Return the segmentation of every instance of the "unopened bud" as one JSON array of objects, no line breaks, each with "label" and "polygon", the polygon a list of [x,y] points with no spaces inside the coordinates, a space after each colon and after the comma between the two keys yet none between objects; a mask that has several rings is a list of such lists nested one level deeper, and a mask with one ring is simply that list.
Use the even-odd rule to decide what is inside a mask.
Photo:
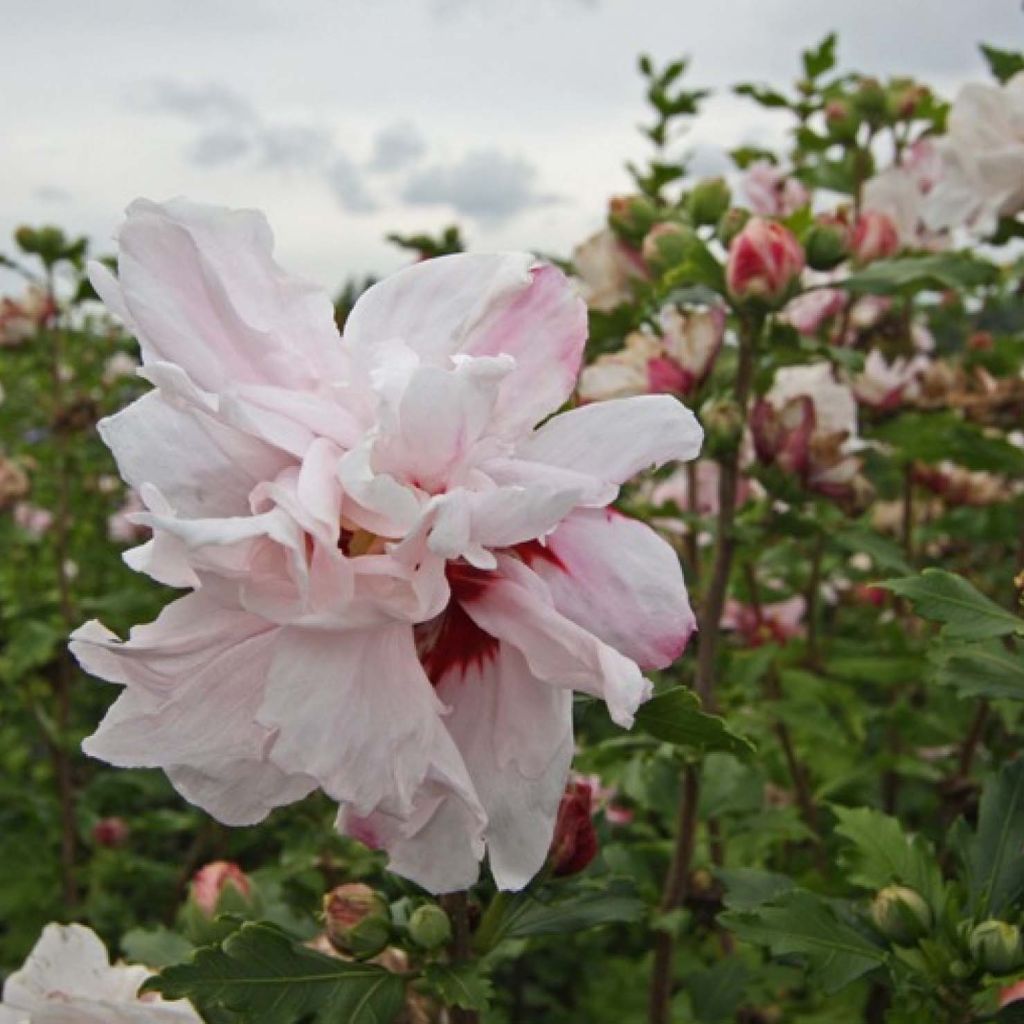
[{"label": "unopened bud", "polygon": [[887,112],[892,120],[907,120],[913,118],[919,109],[930,98],[930,93],[927,87],[907,79],[903,79],[892,82],[887,92]]},{"label": "unopened bud", "polygon": [[728,209],[731,197],[731,191],[723,178],[717,177],[703,180],[697,184],[687,198],[687,208],[694,225],[715,225]]},{"label": "unopened bud", "polygon": [[611,198],[609,205],[609,224],[615,232],[627,241],[638,244],[659,219],[659,209],[649,198],[640,195]]},{"label": "unopened bud", "polygon": [[901,242],[898,227],[888,214],[875,210],[866,210],[858,219],[854,228],[851,245],[853,256],[858,263],[865,264],[876,260],[888,258],[895,255],[901,248]]},{"label": "unopened bud", "polygon": [[745,423],[739,405],[730,398],[721,397],[707,401],[700,409],[700,420],[705,432],[705,454],[712,458],[721,458],[735,451],[740,441]]},{"label": "unopened bud", "polygon": [[367,959],[380,953],[388,944],[391,932],[388,905],[381,895],[367,885],[360,883],[348,883],[337,887],[324,896],[323,905],[326,933],[333,946],[341,952],[359,959]]},{"label": "unopened bud", "polygon": [[850,255],[851,233],[849,227],[838,218],[821,218],[810,227],[804,239],[804,245],[808,266],[816,270],[823,271],[831,270],[844,261]]},{"label": "unopened bud", "polygon": [[733,240],[730,246],[726,270],[727,287],[732,297],[739,302],[763,305],[773,309],[782,305],[797,285],[805,262],[804,253],[797,239],[790,230],[780,223],[754,216]]},{"label": "unopened bud", "polygon": [[662,222],[655,225],[644,238],[642,249],[642,255],[645,262],[654,270],[661,272],[678,265],[686,260],[694,235],[692,228],[675,222]]},{"label": "unopened bud", "polygon": [[834,138],[844,140],[851,140],[855,138],[860,122],[854,107],[846,101],[841,99],[833,99],[826,104],[824,113],[829,134]]},{"label": "unopened bud", "polygon": [[249,878],[236,863],[225,861],[215,861],[204,866],[193,876],[187,901],[182,911],[182,922],[187,935],[195,944],[206,944],[218,941],[232,930],[231,923],[216,920],[222,915],[249,918],[258,916],[261,909],[261,902]]},{"label": "unopened bud", "polygon": [[733,207],[725,211],[719,220],[716,229],[716,235],[722,245],[728,248],[734,239],[745,227],[751,216],[748,210],[738,207]]},{"label": "unopened bud", "polygon": [[122,846],[127,841],[130,831],[129,826],[123,818],[115,816],[100,818],[92,827],[92,839],[97,846],[109,848],[116,848]]},{"label": "unopened bud", "polygon": [[888,95],[886,91],[876,78],[866,78],[861,80],[854,98],[855,109],[866,120],[877,125],[883,120],[887,110]]},{"label": "unopened bud", "polygon": [[871,905],[871,917],[878,930],[896,946],[911,946],[931,930],[933,922],[932,912],[926,901],[914,890],[904,886],[892,885],[878,892]]},{"label": "unopened bud", "polygon": [[597,835],[592,822],[592,789],[587,783],[575,782],[568,785],[560,803],[551,847],[548,855],[553,874],[560,876],[574,875],[584,870],[598,853]]},{"label": "unopened bud", "polygon": [[417,946],[429,951],[445,945],[452,939],[452,925],[448,914],[440,907],[435,904],[427,904],[417,908],[409,918],[408,929],[410,936]]},{"label": "unopened bud", "polygon": [[1021,947],[1021,934],[1018,926],[999,920],[989,919],[977,925],[970,934],[969,945],[971,956],[975,963],[983,969],[994,974],[1005,974],[1015,970],[1024,964],[1024,954]]}]

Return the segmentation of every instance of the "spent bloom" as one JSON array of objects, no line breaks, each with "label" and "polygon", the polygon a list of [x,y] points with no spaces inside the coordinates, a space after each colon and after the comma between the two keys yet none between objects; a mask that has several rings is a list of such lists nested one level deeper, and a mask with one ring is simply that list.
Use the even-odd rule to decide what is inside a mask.
[{"label": "spent bloom", "polygon": [[653,530],[608,508],[623,482],[643,468],[697,455],[702,435],[693,415],[672,396],[652,395],[591,404],[551,417],[574,391],[586,333],[586,308],[561,272],[525,254],[459,254],[414,264],[362,294],[339,337],[328,296],[285,273],[272,259],[272,236],[262,215],[179,202],[133,204],[120,234],[120,277],[94,265],[92,281],[141,342],[142,374],[155,389],[99,427],[127,483],[140,492],[153,538],[124,556],[132,567],[189,592],[123,641],[95,621],[75,631],[72,648],[86,670],[125,687],[84,750],[115,765],[162,767],[179,792],[226,824],[247,825],[319,788],[339,803],[339,830],[389,854],[391,869],[438,893],[468,887],[485,852],[501,888],[523,887],[545,861],[572,754],[572,690],[604,699],[614,720],[626,727],[651,689],[641,670],[669,665],[682,651],[694,626],[678,559]]},{"label": "spent bloom", "polygon": [[201,1019],[187,1000],[165,1001],[153,994],[139,995],[139,987],[154,973],[145,967],[110,963],[107,951],[99,937],[87,927],[77,924],[48,924],[24,965],[6,979],[0,1004],[0,1024],[201,1024]]},{"label": "spent bloom", "polygon": [[789,229],[777,222],[753,217],[733,240],[729,249],[726,272],[729,293],[737,300],[759,302],[769,306],[776,306],[782,303],[795,286],[804,267],[804,254],[799,242]]},{"label": "spent bloom", "polygon": [[632,284],[648,276],[646,265],[639,251],[620,239],[613,230],[606,228],[587,239],[574,250],[572,257],[573,264],[580,283],[581,294],[590,308],[600,311],[610,311],[619,305],[631,300],[633,293]]},{"label": "spent bloom", "polygon": [[35,286],[29,286],[21,299],[16,300],[8,297],[0,298],[0,347],[11,347],[21,344],[34,336],[56,312],[56,307],[50,294],[44,290]]},{"label": "spent bloom", "polygon": [[941,176],[930,191],[924,212],[925,219],[932,229],[966,227],[982,235],[991,234],[1001,216],[1010,216],[1024,208],[1024,72],[1019,72],[1003,85],[968,84],[961,89],[948,115],[947,135],[936,143],[942,162]]},{"label": "spent bloom", "polygon": [[734,630],[745,646],[753,648],[769,643],[785,644],[788,639],[802,634],[807,601],[800,595],[795,595],[787,599],[763,604],[746,604],[731,598],[726,601],[721,621],[722,628]]},{"label": "spent bloom", "polygon": [[587,781],[572,781],[567,785],[559,806],[549,857],[552,873],[557,876],[570,876],[583,871],[598,854],[598,841],[593,822],[593,790]]},{"label": "spent bloom", "polygon": [[863,369],[850,380],[851,389],[858,402],[876,409],[888,411],[916,398],[920,390],[919,381],[931,361],[926,356],[918,355],[911,358],[897,357],[890,361],[877,349],[873,349],[866,358]]},{"label": "spent bloom", "polygon": [[752,210],[759,215],[767,217],[787,217],[809,203],[810,197],[808,190],[800,180],[787,174],[779,167],[767,160],[760,160],[751,164],[744,175],[742,185]]}]

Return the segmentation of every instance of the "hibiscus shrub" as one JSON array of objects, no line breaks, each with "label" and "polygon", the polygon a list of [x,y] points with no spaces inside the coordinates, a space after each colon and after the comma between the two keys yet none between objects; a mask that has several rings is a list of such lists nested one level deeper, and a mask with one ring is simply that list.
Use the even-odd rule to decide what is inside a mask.
[{"label": "hibiscus shrub", "polygon": [[186,203],[134,202],[119,236],[117,260],[88,262],[87,244],[50,227],[20,229],[3,264],[26,277],[25,290],[0,304],[0,681],[0,964],[7,972],[0,1019],[89,1021],[616,1022],[972,1022],[1024,1020],[1024,770],[1015,736],[1024,706],[1024,431],[1024,56],[983,46],[994,82],[968,85],[949,103],[922,83],[840,72],[834,36],[806,52],[792,89],[745,83],[736,92],[790,120],[786,152],[740,148],[726,177],[694,180],[673,141],[707,95],[684,85],[685,62],[639,64],[653,112],[650,162],[630,168],[637,192],[610,200],[606,225],[557,267],[524,254],[466,254],[460,232],[392,237],[421,258],[391,278],[350,282],[335,302],[278,267],[262,215]]}]

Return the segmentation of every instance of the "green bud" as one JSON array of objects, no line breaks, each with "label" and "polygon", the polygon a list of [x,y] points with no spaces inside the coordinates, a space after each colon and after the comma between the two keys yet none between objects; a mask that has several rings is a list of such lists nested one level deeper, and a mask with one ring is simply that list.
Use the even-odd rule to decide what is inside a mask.
[{"label": "green bud", "polygon": [[408,922],[408,931],[415,944],[425,950],[433,950],[445,945],[452,939],[452,925],[448,914],[440,907],[435,904],[427,904],[415,909]]},{"label": "green bud", "polygon": [[725,211],[719,220],[716,229],[716,234],[722,245],[728,248],[736,236],[743,230],[751,215],[749,211],[738,207],[734,207]]},{"label": "green bud", "polygon": [[654,226],[644,239],[642,247],[642,255],[645,262],[655,271],[663,272],[684,262],[688,256],[694,235],[693,229],[682,224],[674,222],[662,222]]},{"label": "green bud", "polygon": [[391,936],[391,925],[388,904],[380,895],[368,886],[361,883],[349,883],[337,887],[325,896],[323,902],[325,925],[327,936],[336,949],[357,959],[365,959],[375,956],[387,946]]},{"label": "green bud", "polygon": [[842,263],[849,255],[850,231],[846,226],[838,223],[827,223],[817,222],[809,228],[804,239],[804,248],[808,266],[815,270],[824,271],[830,270]]},{"label": "green bud", "polygon": [[876,78],[866,78],[861,80],[854,98],[854,108],[867,121],[874,124],[880,123],[887,115],[888,99],[887,92]]},{"label": "green bud", "polygon": [[977,925],[970,934],[969,947],[971,955],[976,964],[988,972],[999,975],[1010,973],[1024,964],[1024,952],[1021,947],[1021,934],[1018,926],[999,920],[989,919]]},{"label": "green bud", "polygon": [[697,184],[688,196],[687,207],[694,224],[698,225],[712,225],[717,223],[729,207],[731,196],[730,189],[723,178],[717,177],[703,180]]},{"label": "green bud", "polygon": [[657,222],[661,212],[654,202],[642,195],[611,198],[609,205],[609,225],[620,237],[637,245]]},{"label": "green bud", "polygon": [[707,455],[713,458],[723,458],[735,451],[741,439],[744,426],[744,420],[739,407],[731,398],[716,398],[704,403],[700,410],[700,421],[705,430],[704,449]]},{"label": "green bud", "polygon": [[52,226],[45,226],[37,230],[23,225],[17,229],[14,236],[16,242],[24,253],[38,256],[47,266],[51,266],[67,255],[68,243],[65,235],[59,228]]},{"label": "green bud", "polygon": [[924,899],[914,890],[903,886],[893,885],[880,890],[871,904],[871,917],[878,930],[897,946],[911,946],[931,930],[933,923],[932,911]]}]

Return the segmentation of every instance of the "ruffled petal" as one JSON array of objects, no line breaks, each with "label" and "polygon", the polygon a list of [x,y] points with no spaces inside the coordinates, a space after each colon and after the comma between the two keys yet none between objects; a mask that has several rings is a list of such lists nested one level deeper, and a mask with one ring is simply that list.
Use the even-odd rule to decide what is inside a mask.
[{"label": "ruffled petal", "polygon": [[649,526],[610,510],[579,510],[568,516],[543,544],[521,548],[521,554],[533,570],[545,581],[558,611],[646,669],[662,669],[679,657],[696,627],[679,562],[671,547]]},{"label": "ruffled petal", "polygon": [[672,396],[646,395],[589,404],[554,417],[519,445],[516,452],[517,457],[588,474],[608,483],[621,483],[640,471],[673,460],[689,461],[699,455],[703,432],[693,413]]}]

